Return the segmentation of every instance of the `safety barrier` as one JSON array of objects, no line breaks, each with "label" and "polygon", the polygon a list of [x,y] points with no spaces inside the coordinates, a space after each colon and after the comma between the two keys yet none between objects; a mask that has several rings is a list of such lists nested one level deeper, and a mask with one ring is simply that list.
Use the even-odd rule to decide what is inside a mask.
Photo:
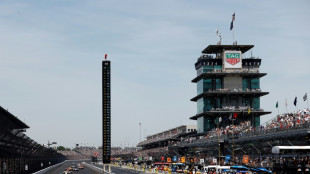
[{"label": "safety barrier", "polygon": [[54,168],[59,166],[60,165],[66,162],[66,161],[59,163],[52,166],[50,166],[46,168],[34,173],[35,174],[43,174],[48,171]]},{"label": "safety barrier", "polygon": [[73,162],[84,161],[90,161],[88,160],[66,160],[62,162],[48,167],[34,173],[32,174],[43,174],[48,171],[59,166],[60,165],[66,162],[68,162],[73,161],[71,162],[75,161]]}]

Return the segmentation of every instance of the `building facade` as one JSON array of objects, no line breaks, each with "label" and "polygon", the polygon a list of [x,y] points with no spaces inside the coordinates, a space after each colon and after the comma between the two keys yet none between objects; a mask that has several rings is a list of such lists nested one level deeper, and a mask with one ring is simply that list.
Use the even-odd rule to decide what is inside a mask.
[{"label": "building facade", "polygon": [[217,124],[221,125],[221,127],[226,125],[237,124],[243,121],[251,120],[251,124],[256,127],[260,125],[260,116],[262,115],[271,113],[263,110],[260,106],[260,97],[269,94],[260,90],[260,78],[268,74],[265,73],[261,73],[259,69],[261,63],[261,59],[250,56],[249,58],[245,57],[245,53],[255,46],[253,45],[210,45],[202,51],[202,55],[200,56],[195,64],[197,75],[198,76],[191,81],[197,84],[197,95],[190,100],[197,102],[197,113],[189,119],[197,120],[197,132],[200,133],[206,132],[216,128]]}]

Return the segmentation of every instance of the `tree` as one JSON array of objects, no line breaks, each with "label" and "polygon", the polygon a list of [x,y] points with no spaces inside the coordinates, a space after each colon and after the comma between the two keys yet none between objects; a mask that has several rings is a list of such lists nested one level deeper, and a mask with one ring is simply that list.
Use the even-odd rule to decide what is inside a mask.
[{"label": "tree", "polygon": [[64,146],[58,146],[57,149],[58,151],[62,151],[66,150]]}]

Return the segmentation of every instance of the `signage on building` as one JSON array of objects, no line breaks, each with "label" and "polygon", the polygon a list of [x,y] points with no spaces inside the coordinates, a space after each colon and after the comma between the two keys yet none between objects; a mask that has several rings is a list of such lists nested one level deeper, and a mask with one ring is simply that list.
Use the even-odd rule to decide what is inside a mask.
[{"label": "signage on building", "polygon": [[174,162],[177,162],[178,159],[177,156],[174,156],[173,159]]},{"label": "signage on building", "polygon": [[181,163],[185,163],[185,157],[181,157]]},{"label": "signage on building", "polygon": [[224,62],[223,60],[224,64],[225,69],[241,69],[242,67],[242,52],[240,51],[225,51],[224,54],[224,58],[223,56]]},{"label": "signage on building", "polygon": [[230,155],[226,155],[225,158],[225,162],[229,162],[231,160],[231,156]]},{"label": "signage on building", "polygon": [[217,159],[215,158],[213,158],[213,163],[216,164],[217,164]]},{"label": "signage on building", "polygon": [[106,61],[108,60],[102,62],[102,90],[103,88],[102,95],[102,101],[103,114],[102,123],[103,129],[102,138],[103,142],[102,146],[103,154],[103,163],[105,164],[110,163],[111,159],[111,110],[111,102],[110,97],[111,99],[110,78],[110,61]]},{"label": "signage on building", "polygon": [[243,155],[243,163],[247,164],[248,162],[249,164],[249,156],[247,155]]},{"label": "signage on building", "polygon": [[165,157],[163,155],[161,158],[161,161],[165,161]]}]

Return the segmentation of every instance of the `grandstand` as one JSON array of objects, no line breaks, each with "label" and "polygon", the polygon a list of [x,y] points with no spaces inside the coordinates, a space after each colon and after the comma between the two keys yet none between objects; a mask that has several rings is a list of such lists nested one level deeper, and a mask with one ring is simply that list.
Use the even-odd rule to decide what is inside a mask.
[{"label": "grandstand", "polygon": [[146,140],[139,143],[137,146],[144,148],[146,148],[143,146],[147,146],[155,143],[159,143],[165,144],[169,141],[172,141],[178,139],[179,137],[184,135],[190,133],[196,132],[197,127],[194,125],[183,125],[178,127],[162,132],[149,136],[147,136]]},{"label": "grandstand", "polygon": [[[255,127],[248,121],[241,122],[240,124],[230,125],[218,129],[215,128],[208,132],[204,133],[191,132],[184,134],[180,134],[173,139],[164,139],[159,136],[150,135],[152,141],[144,141],[137,144],[143,148],[139,150],[116,148],[112,148],[112,158],[119,157],[126,161],[131,161],[134,159],[140,159],[145,162],[150,161],[157,162],[162,161],[162,157],[186,157],[186,164],[191,158],[198,162],[200,159],[204,159],[204,164],[209,165],[214,164],[213,159],[218,157],[219,149],[221,157],[228,155],[234,156],[234,161],[238,164],[242,164],[242,159],[243,155],[249,155],[250,161],[249,166],[256,167],[266,167],[274,171],[281,170],[285,167],[287,171],[296,171],[296,165],[302,161],[306,167],[306,163],[310,163],[310,154],[308,150],[307,153],[296,152],[275,154],[271,153],[274,146],[304,146],[309,145],[310,121],[310,113],[308,108],[294,113],[287,113],[278,115],[264,125]],[[226,164],[223,159],[220,164]],[[220,143],[220,150],[218,145]]]},{"label": "grandstand", "polygon": [[71,160],[88,160],[95,156],[97,157],[101,157],[102,155],[102,148],[91,147],[87,146],[78,146],[71,150],[66,150],[58,151],[58,153],[60,153],[65,156],[66,156],[66,159]]},{"label": "grandstand", "polygon": [[53,149],[45,147],[39,144],[23,133],[30,127],[24,123],[12,114],[0,106],[0,174],[14,173],[17,174],[29,174],[60,162],[65,160],[65,156],[58,153]]},{"label": "grandstand", "polygon": [[270,93],[261,91],[260,84],[260,78],[267,74],[259,72],[259,67],[261,64],[261,58],[251,57],[242,59],[243,54],[255,46],[251,45],[209,45],[202,53],[195,65],[197,72],[197,77],[191,81],[197,84],[197,96],[190,100],[197,102],[197,114],[189,118],[197,121],[197,126],[194,132],[185,132],[183,126],[149,136],[143,141],[138,144],[142,149],[137,151],[123,151],[119,150],[111,156],[123,157],[123,159],[138,158],[145,161],[151,160],[154,162],[173,156],[186,158],[186,163],[188,163],[193,159],[198,162],[202,158],[204,165],[215,164],[227,164],[222,158],[229,154],[232,158],[233,163],[243,164],[242,159],[244,155],[250,156],[248,165],[254,167],[266,167],[275,171],[280,171],[284,168],[291,172],[297,171],[295,167],[300,163],[304,170],[307,166],[310,170],[310,153],[304,153],[288,152],[277,154],[271,154],[273,146],[304,146],[309,145],[310,123],[309,109],[300,110],[294,113],[287,113],[278,115],[272,120],[264,125],[260,124],[260,115],[271,114],[260,107],[260,97]]}]

